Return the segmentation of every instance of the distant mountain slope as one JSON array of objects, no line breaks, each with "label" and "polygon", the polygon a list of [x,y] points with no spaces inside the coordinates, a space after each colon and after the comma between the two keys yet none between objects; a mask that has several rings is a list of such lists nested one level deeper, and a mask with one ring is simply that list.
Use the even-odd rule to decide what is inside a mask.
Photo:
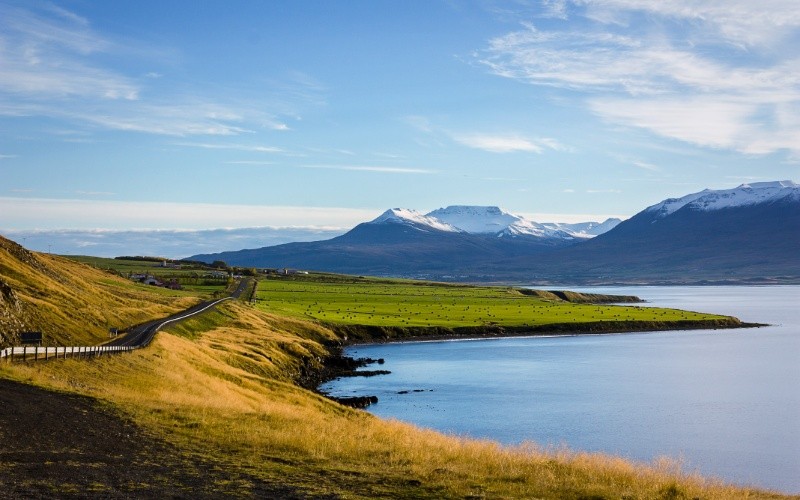
[{"label": "distant mountain slope", "polygon": [[564,231],[569,233],[576,237],[587,239],[604,233],[609,231],[623,221],[618,218],[609,218],[602,222],[566,223],[543,223],[543,225]]},{"label": "distant mountain slope", "polygon": [[20,331],[43,331],[46,345],[83,345],[97,343],[107,339],[109,327],[123,328],[178,310],[190,304],[194,299],[171,297],[149,291],[126,280],[85,265],[52,255],[34,253],[5,238],[0,237],[0,348],[17,343]]},{"label": "distant mountain slope", "polygon": [[731,190],[712,191],[708,190],[655,204],[620,224],[612,230],[580,245],[560,250],[557,255],[546,255],[533,262],[529,259],[514,259],[497,264],[498,271],[511,268],[550,280],[575,282],[596,281],[648,281],[695,282],[705,280],[752,280],[785,277],[800,277],[800,186],[790,181],[743,185]]},{"label": "distant mountain slope", "polygon": [[[790,181],[743,185],[729,190],[709,190],[659,202],[620,224],[617,220],[553,228],[531,222],[495,207],[453,206],[424,215],[410,210],[392,209],[370,222],[361,224],[346,234],[329,240],[310,243],[295,243],[258,249],[193,256],[194,260],[223,260],[232,265],[267,267],[287,267],[353,273],[489,281],[580,283],[636,282],[675,283],[710,281],[773,281],[800,280],[800,186]],[[594,231],[603,233],[593,238],[587,237]]]},{"label": "distant mountain slope", "polygon": [[360,274],[422,275],[445,276],[458,269],[472,269],[493,261],[537,254],[572,242],[568,240],[545,238],[526,238],[520,239],[498,238],[493,234],[470,234],[437,219],[404,209],[391,209],[372,221],[360,224],[346,234],[329,240],[307,243],[293,243],[256,249],[196,255],[189,259],[205,261],[222,260],[231,265],[263,267],[287,267]]}]

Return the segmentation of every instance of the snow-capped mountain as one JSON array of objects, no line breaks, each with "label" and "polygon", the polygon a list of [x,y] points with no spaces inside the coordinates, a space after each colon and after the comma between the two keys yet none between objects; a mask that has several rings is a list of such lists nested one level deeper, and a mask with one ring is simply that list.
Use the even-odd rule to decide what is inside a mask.
[{"label": "snow-capped mountain", "polygon": [[570,233],[529,220],[521,216],[512,214],[495,206],[468,206],[458,205],[434,210],[426,215],[471,234],[494,235],[500,237],[508,237],[527,236],[539,238],[556,238],[570,240],[574,238]]},{"label": "snow-capped mountain", "polygon": [[600,236],[540,257],[532,265],[527,261],[517,261],[518,267],[528,266],[530,274],[554,276],[562,282],[599,281],[630,281],[643,283],[720,281],[741,282],[781,282],[800,278],[800,186],[791,180],[748,184],[725,190],[706,190],[676,198],[671,198],[649,207]]},{"label": "snow-capped mountain", "polygon": [[743,184],[735,188],[726,190],[713,190],[707,189],[700,192],[687,195],[680,198],[670,198],[648,208],[644,211],[650,213],[656,212],[656,218],[664,218],[685,207],[690,210],[698,210],[707,211],[761,204],[774,202],[782,200],[800,200],[800,185],[790,180],[785,181],[763,182],[748,184]]},{"label": "snow-capped mountain", "polygon": [[232,265],[267,267],[287,267],[347,273],[475,280],[570,283],[645,283],[750,282],[771,283],[798,282],[800,272],[800,187],[792,181],[747,184],[729,190],[708,190],[660,202],[621,222],[611,219],[602,223],[564,224],[539,224],[495,207],[456,206],[439,209],[424,215],[411,209],[390,209],[372,221],[359,224],[347,233],[328,240],[194,256],[193,260],[222,260]]},{"label": "snow-capped mountain", "polygon": [[497,234],[512,225],[525,221],[520,217],[509,213],[495,206],[467,206],[457,205],[439,209],[429,212],[427,216],[432,217],[472,234]]},{"label": "snow-capped mountain", "polygon": [[471,234],[494,235],[500,237],[530,237],[567,240],[587,239],[603,233],[611,229],[619,223],[620,219],[610,219],[602,223],[590,222],[573,224],[559,223],[538,223],[521,216],[510,213],[496,206],[469,206],[457,205],[438,209],[428,213],[427,217],[431,217]]},{"label": "snow-capped mountain", "polygon": [[404,224],[413,226],[422,229],[427,227],[441,231],[452,232],[463,232],[462,230],[438,219],[437,218],[422,214],[415,210],[400,208],[393,208],[386,211],[375,219],[369,222],[369,224],[383,224],[387,223],[394,224]]},{"label": "snow-capped mountain", "polygon": [[618,225],[622,220],[618,218],[609,218],[602,222],[593,221],[580,223],[542,223],[543,225],[564,231],[571,234],[577,238],[589,239],[609,231]]}]

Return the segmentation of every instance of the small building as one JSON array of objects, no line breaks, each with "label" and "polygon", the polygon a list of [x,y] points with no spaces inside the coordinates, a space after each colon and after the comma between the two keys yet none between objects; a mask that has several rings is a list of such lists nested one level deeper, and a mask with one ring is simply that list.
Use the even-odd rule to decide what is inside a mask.
[{"label": "small building", "polygon": [[152,276],[148,276],[141,280],[141,283],[148,285],[155,286],[163,286],[163,283],[156,278]]}]

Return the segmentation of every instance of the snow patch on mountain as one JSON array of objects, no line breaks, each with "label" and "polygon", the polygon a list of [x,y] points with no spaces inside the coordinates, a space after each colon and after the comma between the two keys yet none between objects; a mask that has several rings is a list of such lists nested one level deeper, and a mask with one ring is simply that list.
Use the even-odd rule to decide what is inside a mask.
[{"label": "snow patch on mountain", "polygon": [[623,221],[618,218],[609,218],[602,222],[593,221],[580,223],[542,223],[542,225],[566,232],[577,238],[589,239],[609,231]]},{"label": "snow patch on mountain", "polygon": [[404,224],[418,227],[423,226],[441,231],[450,232],[462,232],[461,230],[447,223],[430,216],[422,214],[416,210],[400,208],[393,208],[386,211],[378,217],[369,223],[376,224],[389,223]]},{"label": "snow patch on mountain", "polygon": [[800,185],[790,180],[785,181],[763,182],[747,184],[743,184],[735,188],[726,190],[705,190],[678,198],[670,198],[648,208],[644,212],[655,212],[657,218],[663,218],[687,206],[691,209],[706,211],[768,203],[786,199],[794,201],[800,201]]},{"label": "snow patch on mountain", "polygon": [[428,213],[427,215],[469,233],[476,234],[495,234],[504,230],[513,224],[523,221],[521,217],[513,215],[495,206],[467,206],[457,205],[438,209]]},{"label": "snow patch on mountain", "polygon": [[551,238],[568,240],[579,239],[588,239],[611,229],[619,223],[619,219],[610,219],[602,223],[590,222],[575,224],[539,223],[508,212],[496,206],[469,206],[457,205],[438,209],[426,214],[468,233],[494,235],[501,237],[507,237],[530,236],[540,238]]}]

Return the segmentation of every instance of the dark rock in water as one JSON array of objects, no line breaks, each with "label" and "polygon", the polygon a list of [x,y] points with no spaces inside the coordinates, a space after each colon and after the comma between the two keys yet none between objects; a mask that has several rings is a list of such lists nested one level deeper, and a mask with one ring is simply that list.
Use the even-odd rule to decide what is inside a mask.
[{"label": "dark rock in water", "polygon": [[359,371],[355,371],[348,374],[344,374],[341,376],[365,377],[370,377],[380,375],[386,375],[391,373],[391,371],[385,370],[363,370]]},{"label": "dark rock in water", "polygon": [[347,397],[341,398],[333,397],[329,398],[333,400],[340,404],[354,408],[362,409],[367,407],[378,402],[377,396],[360,396],[356,397]]}]

